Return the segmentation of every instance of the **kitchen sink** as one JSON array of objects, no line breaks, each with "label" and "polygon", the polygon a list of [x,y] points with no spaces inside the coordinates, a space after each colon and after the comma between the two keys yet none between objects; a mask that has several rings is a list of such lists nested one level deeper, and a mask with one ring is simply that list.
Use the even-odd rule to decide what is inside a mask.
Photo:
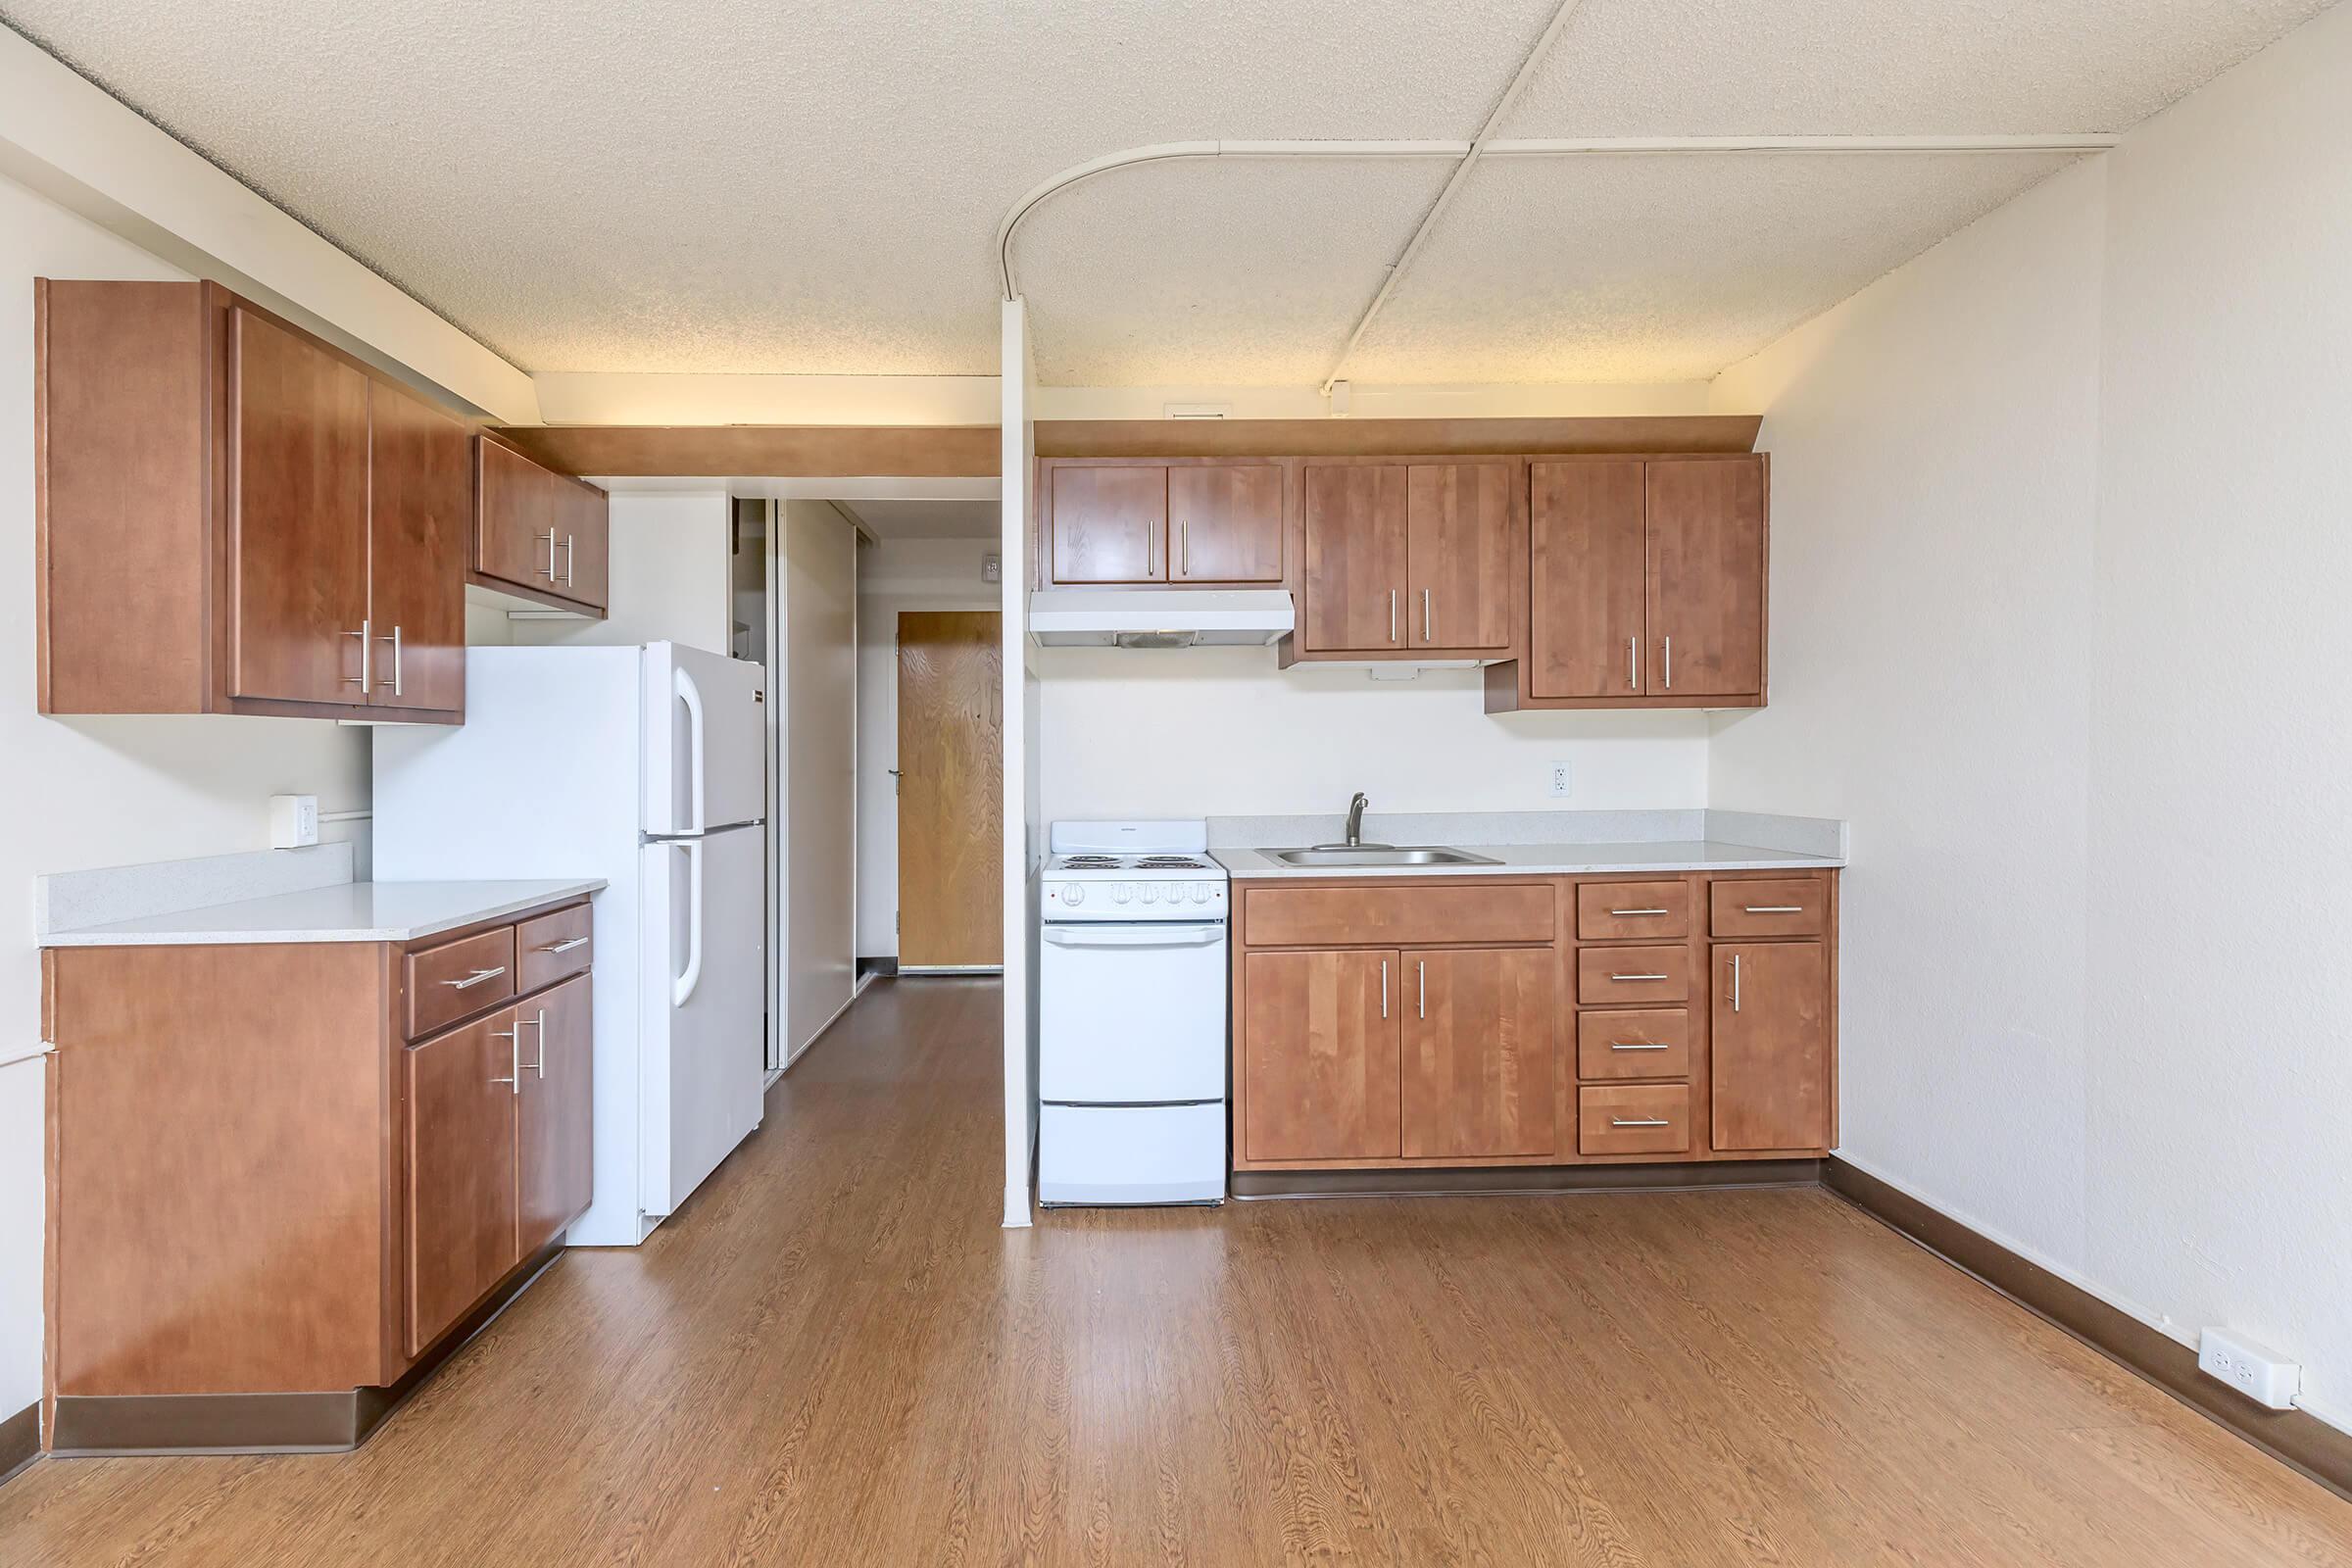
[{"label": "kitchen sink", "polygon": [[1446,847],[1397,847],[1365,845],[1352,847],[1334,846],[1263,851],[1269,858],[1293,866],[1363,866],[1490,865],[1502,863],[1494,858]]}]

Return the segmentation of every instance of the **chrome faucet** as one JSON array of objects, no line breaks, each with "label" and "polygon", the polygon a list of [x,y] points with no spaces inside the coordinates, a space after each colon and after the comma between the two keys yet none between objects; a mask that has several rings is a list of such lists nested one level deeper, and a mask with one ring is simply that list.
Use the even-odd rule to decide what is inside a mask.
[{"label": "chrome faucet", "polygon": [[1346,818],[1345,845],[1348,848],[1360,848],[1362,816],[1369,803],[1367,795],[1359,791],[1354,794],[1350,802]]}]

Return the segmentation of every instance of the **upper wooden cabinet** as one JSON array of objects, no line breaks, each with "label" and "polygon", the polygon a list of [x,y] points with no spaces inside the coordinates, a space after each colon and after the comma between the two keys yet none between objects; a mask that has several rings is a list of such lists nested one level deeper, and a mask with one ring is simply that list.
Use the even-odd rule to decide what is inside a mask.
[{"label": "upper wooden cabinet", "polygon": [[40,280],[36,282],[36,497],[40,620],[39,708],[46,713],[220,712],[456,722],[463,710],[463,534],[472,496],[463,453],[466,428],[345,354],[214,284]]},{"label": "upper wooden cabinet", "polygon": [[543,467],[495,439],[477,435],[472,567],[474,579],[485,586],[601,616],[609,604],[609,497],[596,487]]},{"label": "upper wooden cabinet", "polygon": [[1516,459],[1436,463],[1311,461],[1302,464],[1304,563],[1300,591],[1300,631],[1293,640],[1294,657],[1481,659],[1498,656],[1514,646],[1524,549],[1515,495],[1521,467]]},{"label": "upper wooden cabinet", "polygon": [[1767,459],[1759,454],[1725,457],[1534,460],[1529,466],[1529,631],[1526,657],[1489,669],[1487,710],[1554,707],[1762,707],[1766,699]]},{"label": "upper wooden cabinet", "polygon": [[1291,464],[1282,461],[1171,459],[1151,461],[1048,460],[1040,464],[1038,536],[1039,587],[1095,585],[1276,586],[1289,581]]},{"label": "upper wooden cabinet", "polygon": [[1169,577],[1174,582],[1279,583],[1284,579],[1284,469],[1273,464],[1178,465],[1167,471],[1167,521],[1173,533]]}]

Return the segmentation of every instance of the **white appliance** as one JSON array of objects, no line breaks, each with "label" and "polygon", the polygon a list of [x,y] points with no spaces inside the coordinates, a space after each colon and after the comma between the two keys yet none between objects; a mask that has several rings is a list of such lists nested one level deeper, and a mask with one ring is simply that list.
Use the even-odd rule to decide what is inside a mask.
[{"label": "white appliance", "polygon": [[1227,1169],[1227,875],[1205,853],[1205,824],[1200,821],[1054,822],[1041,890],[1039,1197],[1046,1205],[1212,1203],[1224,1200]]},{"label": "white appliance", "polygon": [[1268,646],[1295,628],[1297,611],[1288,590],[1112,590],[1054,589],[1031,594],[1028,623],[1030,635],[1041,646],[1084,646],[1135,648],[1168,648],[1198,645]]},{"label": "white appliance", "polygon": [[679,1205],[761,1119],[764,1079],[765,699],[761,666],[662,641],[641,647],[476,647],[468,650],[464,726],[378,728],[373,745],[373,868],[378,879],[602,877],[611,885],[594,897],[593,1203],[568,1234],[573,1245],[634,1246]]}]

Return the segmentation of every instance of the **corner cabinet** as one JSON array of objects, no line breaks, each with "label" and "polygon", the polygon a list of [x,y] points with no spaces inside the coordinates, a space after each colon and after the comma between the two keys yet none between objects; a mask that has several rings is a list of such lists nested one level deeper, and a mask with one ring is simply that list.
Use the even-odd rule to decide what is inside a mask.
[{"label": "corner cabinet", "polygon": [[36,502],[40,640],[38,708],[45,713],[229,713],[460,722],[464,706],[464,576],[473,502],[467,425],[327,344],[215,284],[36,280]]},{"label": "corner cabinet", "polygon": [[503,443],[486,435],[474,437],[475,504],[468,580],[482,587],[602,619],[609,605],[610,505],[606,491],[544,467]]},{"label": "corner cabinet", "polygon": [[587,903],[574,901],[401,945],[355,942],[49,949],[44,955],[44,1004],[50,1036],[50,1382],[53,1446],[79,1452],[351,1447],[551,1258],[591,1199],[591,955]]},{"label": "corner cabinet", "polygon": [[1681,872],[1649,876],[1273,878],[1236,881],[1233,974],[1234,1169],[1238,1172],[1659,1163],[1818,1158],[1836,1145],[1836,870]]}]

